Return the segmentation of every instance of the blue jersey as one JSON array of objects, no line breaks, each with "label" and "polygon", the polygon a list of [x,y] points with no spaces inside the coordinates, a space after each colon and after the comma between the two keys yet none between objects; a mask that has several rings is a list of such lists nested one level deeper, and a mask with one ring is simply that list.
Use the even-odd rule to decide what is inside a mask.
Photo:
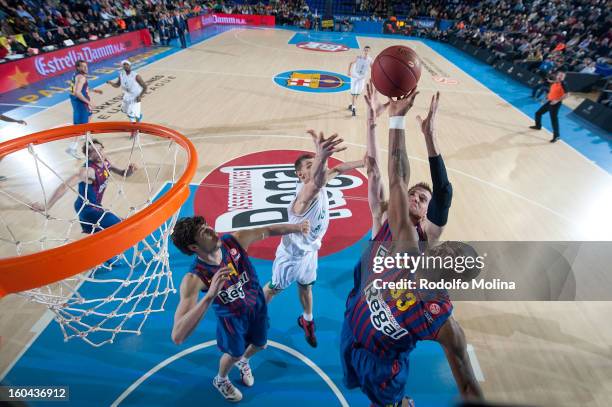
[{"label": "blue jersey", "polygon": [[189,271],[199,277],[208,287],[215,273],[221,268],[226,266],[232,269],[228,279],[213,302],[213,307],[218,318],[231,317],[237,317],[254,312],[260,312],[265,306],[264,295],[254,268],[246,252],[231,234],[226,234],[221,237],[221,245],[222,259],[220,265],[209,265],[197,257]]},{"label": "blue jersey", "polygon": [[82,87],[81,92],[82,96],[86,99],[89,100],[88,89],[88,81],[86,76],[80,73],[76,72],[73,76],[71,80],[71,85],[70,90],[71,92],[70,97],[73,101],[77,101],[81,103],[83,102],[73,95],[76,84],[76,77],[79,75],[83,75],[85,78],[85,82]]},{"label": "blue jersey", "polygon": [[[379,279],[383,281],[397,281],[406,276],[406,270],[390,270],[377,275],[370,271],[373,258],[386,248],[383,242],[390,241],[392,237],[387,221],[372,241],[373,247],[363,255],[355,270],[355,285],[347,300],[345,315],[345,319],[356,343],[373,354],[385,359],[394,359],[413,349],[420,340],[434,339],[440,328],[452,313],[452,304],[446,294],[426,298],[416,291],[407,290],[375,289],[374,280]],[[368,269],[362,270],[364,263]],[[425,236],[419,233],[419,237]]]},{"label": "blue jersey", "polygon": [[78,205],[82,204],[83,200],[86,198],[90,203],[98,206],[102,206],[102,199],[108,183],[110,163],[107,160],[102,163],[95,163],[89,162],[84,165],[87,166],[94,170],[95,176],[91,183],[81,182],[78,185],[79,196],[76,203]]}]

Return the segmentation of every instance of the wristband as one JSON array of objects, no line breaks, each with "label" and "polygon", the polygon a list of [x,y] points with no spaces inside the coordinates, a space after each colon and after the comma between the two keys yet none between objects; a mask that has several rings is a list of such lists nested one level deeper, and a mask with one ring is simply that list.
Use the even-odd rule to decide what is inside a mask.
[{"label": "wristband", "polygon": [[389,129],[392,129],[405,130],[405,117],[403,116],[393,116],[389,118]]}]

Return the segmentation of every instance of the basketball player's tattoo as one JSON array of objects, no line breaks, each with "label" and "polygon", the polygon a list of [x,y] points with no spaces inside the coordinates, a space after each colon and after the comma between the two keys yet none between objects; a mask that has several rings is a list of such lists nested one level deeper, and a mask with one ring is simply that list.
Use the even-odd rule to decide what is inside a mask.
[{"label": "basketball player's tattoo", "polygon": [[404,131],[396,131],[394,137],[390,138],[391,161],[393,173],[388,174],[391,177],[396,175],[400,177],[401,181],[406,184],[408,183],[410,173],[410,169],[405,144]]}]

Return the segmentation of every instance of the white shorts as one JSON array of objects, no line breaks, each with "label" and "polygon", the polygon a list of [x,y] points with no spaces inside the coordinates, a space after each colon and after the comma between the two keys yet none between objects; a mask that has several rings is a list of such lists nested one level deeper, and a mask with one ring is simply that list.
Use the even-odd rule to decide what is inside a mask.
[{"label": "white shorts", "polygon": [[365,85],[365,77],[360,77],[362,78],[356,77],[351,77],[351,82],[350,91],[351,95],[359,95],[363,92]]},{"label": "white shorts", "polygon": [[276,252],[276,256],[272,268],[272,275],[271,288],[278,290],[282,290],[288,287],[295,281],[302,285],[308,285],[312,284],[316,281],[318,262],[318,251],[306,252],[300,256],[289,254],[280,244]]},{"label": "white shorts", "polygon": [[140,122],[142,118],[141,107],[141,103],[134,100],[136,99],[128,99],[124,98],[122,104],[121,108],[122,112],[126,114],[131,122]]}]

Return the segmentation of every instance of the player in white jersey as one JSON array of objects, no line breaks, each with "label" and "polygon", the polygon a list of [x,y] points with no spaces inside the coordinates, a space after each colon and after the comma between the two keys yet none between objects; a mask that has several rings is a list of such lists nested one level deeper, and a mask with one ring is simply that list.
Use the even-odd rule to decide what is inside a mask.
[{"label": "player in white jersey", "polygon": [[[131,63],[127,60],[121,61],[122,69],[120,72],[119,77],[116,82],[108,81],[107,83],[116,88],[121,87],[124,92],[121,110],[126,114],[131,122],[140,122],[142,119],[141,104],[141,100],[147,89],[147,85],[143,80],[140,75],[131,69]],[[136,134],[133,131],[132,137]]]},{"label": "player in white jersey", "polygon": [[350,90],[352,101],[348,108],[348,109],[352,111],[352,115],[356,116],[356,108],[355,104],[357,98],[363,91],[368,73],[373,62],[372,58],[369,56],[370,48],[368,45],[363,48],[363,54],[355,58],[349,65],[348,74],[351,78],[351,86]]},{"label": "player in white jersey", "polygon": [[317,277],[318,251],[329,224],[329,203],[325,186],[333,178],[347,171],[365,166],[363,161],[347,162],[331,169],[327,169],[327,161],[332,154],[347,149],[339,145],[344,141],[335,134],[326,139],[322,132],[317,135],[314,130],[309,130],[316,147],[316,154],[304,154],[295,161],[295,170],[300,182],[296,190],[296,196],[288,208],[289,224],[299,224],[308,219],[310,226],[309,234],[297,236],[284,236],[277,249],[276,256],[272,269],[272,279],[264,288],[266,302],[270,302],[273,297],[297,280],[299,288],[299,298],[303,308],[303,313],[298,319],[298,325],[304,330],[307,342],[313,347],[317,346],[313,316],[313,308],[312,287]]}]

